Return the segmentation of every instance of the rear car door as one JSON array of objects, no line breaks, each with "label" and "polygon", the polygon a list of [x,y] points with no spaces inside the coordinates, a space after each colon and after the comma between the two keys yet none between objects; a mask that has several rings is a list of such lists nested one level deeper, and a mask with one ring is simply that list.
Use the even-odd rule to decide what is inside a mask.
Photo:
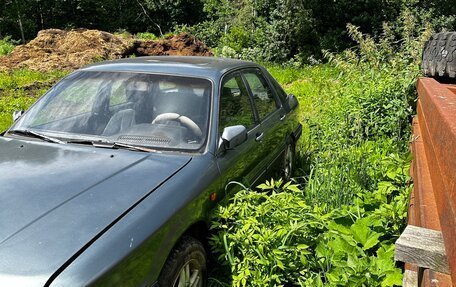
[{"label": "rear car door", "polygon": [[241,75],[238,71],[224,77],[221,85],[219,107],[218,134],[219,140],[223,132],[224,128],[237,125],[244,125],[247,129],[248,137],[246,141],[240,145],[230,150],[220,152],[217,155],[217,161],[221,174],[221,178],[223,186],[228,192],[237,186],[227,184],[234,181],[239,182],[248,186],[256,183],[256,180],[265,172],[265,168],[261,164],[263,155],[261,145],[262,138],[257,138],[260,133],[260,126],[257,122],[253,108],[253,104]]},{"label": "rear car door", "polygon": [[262,161],[261,165],[267,167],[267,176],[272,176],[281,162],[283,151],[284,151],[287,137],[287,129],[284,124],[287,114],[275,90],[270,84],[266,77],[260,69],[249,69],[243,71],[242,75],[245,81],[253,102],[259,127],[257,131],[257,137],[262,138],[260,143]]}]

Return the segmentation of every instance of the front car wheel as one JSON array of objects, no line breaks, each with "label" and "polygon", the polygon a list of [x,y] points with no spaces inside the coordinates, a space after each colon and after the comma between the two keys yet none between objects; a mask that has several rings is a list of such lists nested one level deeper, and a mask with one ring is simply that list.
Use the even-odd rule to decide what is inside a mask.
[{"label": "front car wheel", "polygon": [[184,236],[173,249],[170,254],[161,272],[158,282],[160,287],[187,287],[185,286],[194,287],[201,287],[206,286],[206,276],[207,270],[206,261],[206,253],[202,244],[197,240],[189,236]]}]

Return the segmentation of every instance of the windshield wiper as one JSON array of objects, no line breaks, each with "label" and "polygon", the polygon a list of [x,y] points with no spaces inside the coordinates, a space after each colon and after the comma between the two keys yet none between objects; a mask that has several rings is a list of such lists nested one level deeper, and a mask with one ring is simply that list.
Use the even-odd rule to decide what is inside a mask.
[{"label": "windshield wiper", "polygon": [[79,144],[87,145],[91,145],[95,147],[105,148],[118,149],[124,149],[137,151],[146,152],[155,152],[156,150],[151,149],[143,147],[135,146],[119,142],[113,142],[101,140],[70,140],[66,142],[68,143]]},{"label": "windshield wiper", "polygon": [[40,139],[44,141],[50,142],[52,143],[65,144],[65,142],[55,138],[30,130],[22,130],[16,129],[18,130],[12,130],[8,131],[8,134],[15,134],[23,136],[32,137]]}]

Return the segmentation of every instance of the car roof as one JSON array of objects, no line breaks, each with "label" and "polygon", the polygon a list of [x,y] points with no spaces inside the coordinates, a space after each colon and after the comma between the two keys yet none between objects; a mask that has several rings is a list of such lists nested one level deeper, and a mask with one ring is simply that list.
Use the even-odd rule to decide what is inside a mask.
[{"label": "car roof", "polygon": [[258,65],[252,62],[244,61],[233,59],[213,57],[185,56],[146,56],[148,57],[127,58],[118,60],[106,61],[90,65],[82,69],[86,71],[130,72],[158,73],[171,74],[210,78],[215,80],[221,77],[225,73],[231,70],[246,67],[258,67]]}]

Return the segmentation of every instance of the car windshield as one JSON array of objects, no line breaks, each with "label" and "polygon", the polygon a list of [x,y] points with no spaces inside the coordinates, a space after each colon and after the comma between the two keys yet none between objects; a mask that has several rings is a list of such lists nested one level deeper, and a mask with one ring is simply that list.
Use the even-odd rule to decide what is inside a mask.
[{"label": "car windshield", "polygon": [[205,79],[177,76],[121,72],[102,72],[80,71],[69,76],[57,84],[28,111],[9,131],[33,132],[60,139],[68,142],[72,140],[99,141],[107,141],[154,148],[190,150],[199,150],[205,142],[208,128],[209,108],[212,86],[211,82]]}]

